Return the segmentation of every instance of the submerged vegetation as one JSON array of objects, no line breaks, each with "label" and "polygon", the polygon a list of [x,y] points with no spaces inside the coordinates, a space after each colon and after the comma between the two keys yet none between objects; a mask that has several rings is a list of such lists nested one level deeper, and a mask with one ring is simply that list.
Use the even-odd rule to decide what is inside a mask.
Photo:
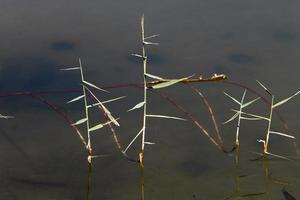
[{"label": "submerged vegetation", "polygon": [[[61,116],[74,131],[82,143],[87,154],[86,160],[88,165],[87,180],[87,187],[86,200],[92,199],[91,183],[93,178],[92,172],[94,159],[106,156],[101,154],[95,153],[97,147],[93,145],[93,134],[103,128],[108,127],[112,134],[112,138],[121,154],[130,162],[134,162],[139,166],[140,174],[140,199],[145,200],[147,195],[145,191],[147,184],[145,177],[145,171],[147,167],[145,163],[146,146],[156,144],[148,140],[147,133],[149,124],[148,119],[153,118],[165,120],[190,121],[220,152],[234,156],[235,172],[235,188],[234,193],[223,199],[250,199],[254,198],[261,199],[264,195],[267,199],[271,199],[269,185],[275,183],[282,186],[282,193],[285,199],[296,199],[287,190],[288,183],[284,180],[273,178],[270,172],[268,161],[273,157],[278,159],[291,160],[299,159],[299,153],[296,157],[275,154],[270,152],[269,142],[271,135],[278,135],[292,140],[297,154],[299,152],[295,141],[296,137],[291,134],[285,122],[279,113],[276,108],[284,104],[298,95],[300,91],[285,99],[275,103],[275,97],[261,82],[257,81],[271,99],[269,100],[261,96],[254,90],[240,84],[226,81],[227,77],[223,74],[214,74],[210,77],[206,78],[200,76],[196,78],[192,76],[172,79],[160,77],[149,72],[148,66],[147,47],[150,45],[158,45],[158,43],[150,41],[157,38],[160,34],[146,36],[144,15],[140,20],[141,35],[141,54],[136,53],[131,55],[142,60],[143,74],[143,83],[123,85],[121,87],[134,87],[143,90],[143,99],[126,111],[131,112],[142,108],[142,126],[134,137],[130,141],[124,149],[115,128],[123,125],[119,121],[119,120],[108,108],[107,103],[114,102],[126,98],[125,96],[117,97],[103,101],[97,97],[97,92],[109,93],[108,89],[120,87],[119,85],[107,87],[99,87],[94,84],[89,82],[84,75],[84,70],[80,58],[78,66],[60,69],[63,71],[71,72],[75,71],[80,73],[80,89],[71,91],[80,94],[69,101],[66,104],[83,102],[83,117],[73,121],[71,117],[49,101],[40,95],[45,94],[56,94],[60,93],[65,94],[71,90],[49,90],[34,92],[16,92],[1,94],[0,97],[15,96],[28,96],[44,104]],[[257,137],[257,141],[263,144],[263,148],[262,152],[253,152],[260,157],[253,160],[261,160],[263,164],[264,178],[264,191],[244,192],[240,183],[249,175],[244,175],[241,170],[240,158],[243,147],[240,137],[242,127],[245,121],[260,121],[262,120],[267,122],[267,127],[263,139]],[[237,120],[234,145],[226,147],[213,109],[207,97],[198,89],[191,84],[203,83],[201,82],[221,82],[234,85],[244,90],[242,96],[239,100],[228,93],[223,93],[234,102],[240,106],[236,109],[232,109],[234,115],[222,124],[225,124]],[[165,94],[161,92],[161,89],[179,84],[184,85],[200,97],[207,111],[207,115],[211,122],[214,129],[213,134],[190,112],[174,100]],[[149,111],[149,99],[151,94],[159,96],[163,100],[167,102],[183,115],[181,116],[170,116],[163,113],[154,114]],[[254,114],[249,111],[252,104],[257,104],[263,101],[267,104],[269,111],[267,118],[259,114]],[[272,120],[275,114],[279,117],[285,128],[287,133],[272,130]],[[103,116],[104,120],[95,124],[90,113],[92,109],[96,109]],[[128,152],[134,145],[140,139],[138,155],[132,156],[128,156]],[[258,97],[246,102],[246,95],[249,91]],[[14,117],[0,114],[0,118],[7,119]],[[192,199],[198,199],[194,193]],[[84,126],[84,131],[79,127]]]}]

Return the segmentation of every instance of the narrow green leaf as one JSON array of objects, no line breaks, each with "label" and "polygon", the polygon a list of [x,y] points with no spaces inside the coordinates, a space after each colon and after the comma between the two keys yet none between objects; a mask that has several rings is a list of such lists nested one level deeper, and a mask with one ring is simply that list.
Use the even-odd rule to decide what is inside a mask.
[{"label": "narrow green leaf", "polygon": [[89,118],[84,118],[79,120],[73,124],[71,125],[79,125],[87,121],[88,119]]},{"label": "narrow green leaf", "polygon": [[[90,132],[100,129],[107,125],[111,123],[113,123],[113,121],[109,121],[105,123],[101,123],[89,129]],[[117,120],[120,118],[116,119]]]},{"label": "narrow green leaf", "polygon": [[[246,115],[254,117],[263,119],[264,120],[268,121],[271,119],[262,116],[251,114],[252,113],[241,112],[241,113]],[[232,109],[234,111],[239,113],[240,111]]]},{"label": "narrow green leaf", "polygon": [[79,67],[74,67],[70,68],[63,68],[59,70],[64,71],[78,70],[81,68]]},{"label": "narrow green leaf", "polygon": [[154,89],[158,89],[168,87],[175,84],[187,79],[191,77],[190,75],[190,77],[180,78],[182,79],[177,79],[169,80],[165,82],[157,84],[151,87]]},{"label": "narrow green leaf", "polygon": [[290,159],[284,156],[279,155],[268,152],[266,152],[267,154],[272,156],[275,157],[280,158],[286,160],[290,160]]},{"label": "narrow green leaf", "polygon": [[239,116],[239,114],[237,111],[231,118],[221,124],[226,124],[233,120]]},{"label": "narrow green leaf", "polygon": [[14,116],[7,116],[0,114],[0,118],[5,119],[14,118]]},{"label": "narrow green leaf", "polygon": [[103,124],[99,124],[95,126],[94,126],[88,130],[91,132],[97,130],[104,127],[104,125]]},{"label": "narrow green leaf", "polygon": [[138,137],[144,130],[144,126],[138,133],[131,141],[123,152],[126,153],[127,151],[134,142]]},{"label": "narrow green leaf", "polygon": [[244,108],[250,105],[260,99],[260,97],[257,98],[242,105],[242,108]]},{"label": "narrow green leaf", "polygon": [[270,95],[272,96],[272,93],[267,89],[268,88],[264,86],[260,81],[256,80],[259,85]]},{"label": "narrow green leaf", "polygon": [[113,98],[115,99],[106,100],[102,102],[104,104],[116,101],[127,97],[125,96],[120,96],[122,97]]},{"label": "narrow green leaf", "polygon": [[91,83],[84,80],[83,79],[83,83],[96,89],[101,91],[108,92],[108,91],[98,87],[98,86],[95,85]]},{"label": "narrow green leaf", "polygon": [[279,102],[272,106],[274,107],[271,108],[274,108],[281,105],[285,103],[300,93],[300,91],[297,92],[293,95]]},{"label": "narrow green leaf", "polygon": [[144,41],[144,44],[149,45],[159,45],[159,43],[156,43]]},{"label": "narrow green leaf", "polygon": [[110,112],[103,104],[96,96],[88,87],[84,86],[87,91],[91,94],[98,103],[99,105],[97,106],[101,109],[103,109],[103,110],[107,116],[110,120],[111,121],[117,126],[121,126],[120,125],[117,121],[112,115]]},{"label": "narrow green leaf", "polygon": [[291,183],[289,181],[281,179],[275,178],[271,178],[270,176],[271,181],[276,184],[283,185],[288,185]]},{"label": "narrow green leaf", "polygon": [[186,121],[186,119],[177,117],[162,115],[148,115],[150,114],[146,115],[147,117],[160,118],[172,119]]},{"label": "narrow green leaf", "polygon": [[85,95],[80,95],[82,96],[79,96],[67,102],[67,103],[71,103],[79,100],[85,97]]},{"label": "narrow green leaf", "polygon": [[156,37],[157,37],[161,34],[154,34],[156,35],[152,35],[144,38],[144,40]]},{"label": "narrow green leaf", "polygon": [[260,196],[265,194],[265,192],[261,192],[257,193],[253,193],[245,194],[241,195],[241,197],[249,197],[256,196]]},{"label": "narrow green leaf", "polygon": [[144,142],[144,144],[153,145],[156,143],[150,142]]},{"label": "narrow green leaf", "polygon": [[241,105],[241,102],[240,102],[236,99],[230,95],[225,92],[223,92],[226,96],[230,98],[235,102],[240,105]]},{"label": "narrow green leaf", "polygon": [[163,78],[158,76],[147,73],[145,73],[146,76],[150,78],[160,80],[165,80]]},{"label": "narrow green leaf", "polygon": [[282,133],[281,132],[269,131],[269,133],[279,135],[290,138],[295,139],[296,139],[294,136]]},{"label": "narrow green leaf", "polygon": [[[118,97],[113,99],[107,100],[102,102],[102,104],[104,104],[112,102],[125,98],[127,96],[120,96],[122,97]],[[95,104],[88,105],[87,108],[89,108],[100,105],[99,103],[93,103]]]},{"label": "narrow green leaf", "polygon": [[145,104],[144,100],[143,102],[141,102],[135,105],[135,106],[128,110],[126,111],[128,112],[138,109],[144,106]]},{"label": "narrow green leaf", "polygon": [[131,54],[132,56],[144,59],[145,58],[141,55],[137,54]]},{"label": "narrow green leaf", "polygon": [[246,120],[251,120],[249,121],[254,120],[263,120],[260,118],[253,118],[245,117],[241,117],[241,119]]}]

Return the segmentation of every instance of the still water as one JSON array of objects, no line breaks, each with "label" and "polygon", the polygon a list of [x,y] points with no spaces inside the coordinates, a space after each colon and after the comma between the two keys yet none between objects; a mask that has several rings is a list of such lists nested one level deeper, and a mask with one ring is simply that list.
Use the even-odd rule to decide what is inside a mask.
[{"label": "still water", "polygon": [[[267,0],[263,1],[211,0],[112,1],[104,0],[98,1],[60,0],[44,1],[0,0],[1,43],[0,48],[0,81],[1,95],[7,92],[38,91],[65,89],[80,90],[80,75],[76,72],[61,72],[60,68],[78,66],[78,57],[82,59],[86,78],[91,82],[103,87],[130,83],[141,83],[143,79],[141,62],[129,54],[141,52],[140,37],[140,17],[145,14],[146,35],[161,34],[152,41],[161,43],[148,48],[149,73],[170,78],[183,77],[191,75],[209,77],[215,73],[227,75],[228,80],[246,85],[269,98],[254,80],[260,80],[275,94],[276,102],[293,94],[300,88],[298,76],[300,59],[300,1]],[[262,152],[262,145],[256,139],[263,139],[268,125],[260,121],[241,121],[241,146],[238,167],[236,161],[235,152],[226,154],[218,150],[201,131],[190,122],[150,119],[147,125],[147,141],[156,143],[145,147],[145,194],[147,200],[198,200],[225,199],[232,195],[245,195],[244,199],[265,199],[280,200],[285,199],[282,192],[283,188],[296,198],[300,198],[300,164],[298,160],[288,161],[272,157],[268,163],[252,160],[258,157],[254,152]],[[86,198],[87,166],[85,149],[80,140],[64,119],[48,107],[28,96],[9,96],[1,99],[1,114],[14,115],[13,119],[1,120],[0,133],[0,200],[48,200],[52,199],[81,200]],[[91,199],[113,200],[118,199],[131,200],[140,198],[140,173],[138,164],[129,161],[123,157],[116,147],[108,127],[92,134],[94,153],[108,156],[94,159],[91,190]],[[214,111],[226,147],[230,149],[234,142],[236,121],[222,126],[232,115],[231,109],[238,109],[237,105],[224,95],[224,91],[240,100],[244,88],[224,83],[198,83],[193,85],[206,95]],[[115,116],[120,118],[121,127],[116,129],[125,147],[142,127],[142,111],[125,112],[143,99],[143,90],[132,87],[109,89],[110,93],[97,92],[98,97],[103,100],[125,95],[125,99],[107,105]],[[208,113],[200,97],[186,86],[179,85],[161,90],[194,115],[210,133],[215,132]],[[42,94],[41,96],[61,108],[74,122],[84,116],[83,103],[65,104],[69,100],[81,94],[76,92]],[[291,134],[297,137],[299,132],[300,96],[277,109],[288,123]],[[150,113],[186,117],[169,103],[155,94],[149,94],[149,104]],[[294,158],[296,154],[290,139],[274,136],[270,140],[270,152]],[[260,101],[247,111],[268,116],[268,105]],[[277,131],[285,132],[283,124],[275,114],[272,128]],[[128,152],[130,156],[137,157],[140,146],[137,141]],[[256,96],[248,91],[246,98],[248,102]],[[93,112],[94,123],[99,115]],[[264,193],[258,196],[246,195]]]}]

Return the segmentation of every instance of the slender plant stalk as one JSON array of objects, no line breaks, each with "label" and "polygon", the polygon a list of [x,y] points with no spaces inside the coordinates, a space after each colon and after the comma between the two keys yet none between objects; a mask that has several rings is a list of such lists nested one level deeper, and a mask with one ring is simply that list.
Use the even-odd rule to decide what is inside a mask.
[{"label": "slender plant stalk", "polygon": [[140,166],[141,174],[141,200],[144,200],[145,198],[145,192],[144,187],[145,189],[144,182],[144,160],[145,140],[146,133],[147,105],[147,82],[146,78],[147,70],[147,59],[145,43],[145,39],[144,22],[144,14],[141,19],[141,31],[142,47],[142,51],[143,67],[143,71],[144,91],[144,98],[143,121],[142,141],[141,142],[141,151],[139,155]]},{"label": "slender plant stalk", "polygon": [[[87,99],[86,90],[84,85],[82,85],[82,89],[84,97],[85,114],[85,116],[87,119],[86,123],[87,137],[87,147],[89,155],[88,156],[88,162],[91,163],[92,161],[91,157],[92,155],[92,148],[91,143],[90,130],[89,119],[88,106]],[[84,80],[84,76],[82,66],[81,59],[79,59],[79,65],[80,69],[81,81],[83,84]]]},{"label": "slender plant stalk", "polygon": [[264,154],[267,154],[268,152],[268,147],[270,135],[271,128],[271,124],[273,112],[274,97],[272,94],[271,99],[270,111],[269,115],[268,126],[267,130],[266,137],[264,145]]},{"label": "slender plant stalk", "polygon": [[241,121],[241,119],[242,105],[243,105],[246,92],[246,90],[245,90],[241,99],[241,105],[239,110],[240,112],[238,119],[236,130],[236,137],[235,142],[236,146],[240,147],[239,146],[240,144],[239,137],[239,133]]}]

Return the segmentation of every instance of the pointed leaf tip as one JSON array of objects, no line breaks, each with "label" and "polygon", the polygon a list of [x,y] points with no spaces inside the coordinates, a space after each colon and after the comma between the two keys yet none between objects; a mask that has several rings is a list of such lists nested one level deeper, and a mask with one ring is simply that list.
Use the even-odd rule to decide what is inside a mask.
[{"label": "pointed leaf tip", "polygon": [[108,92],[108,91],[101,88],[87,81],[83,80],[83,83],[89,86],[101,91]]},{"label": "pointed leaf tip", "polygon": [[81,119],[71,125],[79,125],[89,120],[87,119],[89,118],[85,118]]},{"label": "pointed leaf tip", "polygon": [[266,86],[263,85],[260,81],[256,80],[259,85],[270,95],[272,96],[272,93],[268,90]]},{"label": "pointed leaf tip", "polygon": [[300,91],[297,92],[293,95],[279,102],[274,105],[273,105],[272,109],[273,108],[277,107],[285,103],[293,98],[300,93]]},{"label": "pointed leaf tip", "polygon": [[144,106],[145,104],[144,100],[143,102],[141,102],[135,105],[135,106],[128,110],[126,111],[128,112],[138,109]]},{"label": "pointed leaf tip", "polygon": [[85,97],[85,95],[82,95],[77,97],[73,99],[72,99],[66,103],[71,103],[79,100]]},{"label": "pointed leaf tip", "polygon": [[152,86],[153,89],[158,89],[168,87],[175,84],[187,79],[193,76],[188,76],[190,77],[185,77],[180,79],[176,79],[168,80],[165,82],[157,84]]}]

